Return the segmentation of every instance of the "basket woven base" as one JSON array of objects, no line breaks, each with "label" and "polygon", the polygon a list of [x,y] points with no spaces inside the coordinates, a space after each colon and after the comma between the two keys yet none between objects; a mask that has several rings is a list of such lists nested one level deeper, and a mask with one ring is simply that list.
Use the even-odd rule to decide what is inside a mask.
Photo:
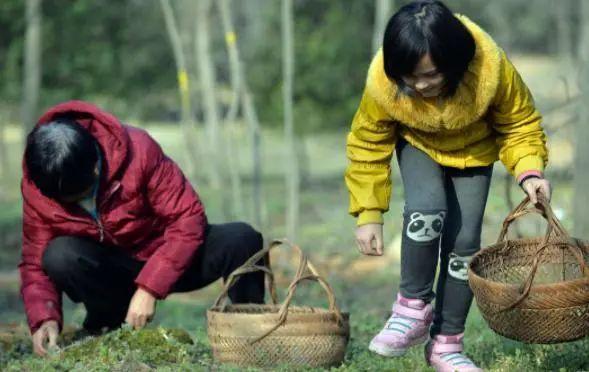
[{"label": "basket woven base", "polygon": [[[506,337],[529,343],[549,344],[577,340],[589,335],[589,242],[570,237],[545,200],[541,200],[542,210],[535,208],[525,208],[529,202],[527,198],[507,217],[497,243],[482,250],[473,257],[469,267],[469,282],[482,315],[492,330]],[[544,238],[530,238],[506,240],[507,229],[514,220],[528,213],[539,213],[547,219],[549,226]]]},{"label": "basket woven base", "polygon": [[309,307],[291,306],[285,323],[263,339],[253,343],[256,339],[274,326],[278,322],[280,305],[228,305],[224,312],[214,308],[207,311],[209,338],[215,359],[220,362],[243,366],[270,367],[285,364],[293,366],[318,367],[330,367],[340,364],[344,358],[349,336],[348,314],[343,314],[344,324],[338,324],[334,313],[324,309]]},{"label": "basket woven base", "polygon": [[[589,307],[580,308],[576,307],[557,309],[540,310],[538,309],[519,309],[516,311],[510,311],[500,312],[500,307],[487,304],[483,305],[479,304],[480,309],[483,317],[496,333],[511,339],[528,343],[536,343],[549,344],[573,341],[581,339],[587,336],[587,328],[581,325],[589,323]],[[513,324],[517,324],[526,325],[523,327],[514,327]]]}]

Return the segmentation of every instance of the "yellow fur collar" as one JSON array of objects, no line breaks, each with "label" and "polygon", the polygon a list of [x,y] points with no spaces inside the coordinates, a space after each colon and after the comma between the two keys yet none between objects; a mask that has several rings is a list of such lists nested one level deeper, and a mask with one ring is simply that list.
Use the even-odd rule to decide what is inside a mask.
[{"label": "yellow fur collar", "polygon": [[419,97],[410,97],[403,94],[397,95],[398,88],[396,84],[388,79],[384,71],[382,49],[377,53],[372,62],[368,72],[366,87],[368,94],[394,119],[406,125],[423,131],[434,132],[444,129],[451,130],[463,128],[480,119],[486,112],[495,95],[499,83],[500,65],[501,60],[500,49],[489,35],[465,16],[456,15],[471,32],[476,44],[476,53],[454,95],[448,98],[442,98],[441,104],[437,105],[434,100],[427,101]]}]

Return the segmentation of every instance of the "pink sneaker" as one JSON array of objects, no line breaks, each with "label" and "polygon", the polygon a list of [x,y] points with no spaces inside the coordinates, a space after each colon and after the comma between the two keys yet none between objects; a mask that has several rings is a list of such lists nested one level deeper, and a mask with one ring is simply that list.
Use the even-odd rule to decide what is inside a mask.
[{"label": "pink sneaker", "polygon": [[471,360],[462,353],[463,349],[463,333],[450,336],[437,335],[426,345],[425,352],[425,356],[427,363],[433,367],[436,372],[452,372],[456,371],[463,372],[483,372],[483,370],[475,365]]},{"label": "pink sneaker", "polygon": [[393,313],[386,323],[383,329],[372,340],[369,346],[369,350],[383,356],[398,356],[402,355],[411,347],[425,342],[428,338],[429,327],[432,321],[433,315],[432,304],[426,304],[423,300],[417,299],[407,299],[398,294],[397,299],[393,306]]}]

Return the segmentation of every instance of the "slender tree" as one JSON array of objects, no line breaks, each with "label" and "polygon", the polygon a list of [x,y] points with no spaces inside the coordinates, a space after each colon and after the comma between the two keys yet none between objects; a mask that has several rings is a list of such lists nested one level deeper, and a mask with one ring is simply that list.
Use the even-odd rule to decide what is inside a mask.
[{"label": "slender tree", "polygon": [[186,158],[186,165],[190,177],[195,177],[195,160],[199,158],[194,139],[196,137],[191,133],[194,126],[194,121],[192,111],[189,77],[185,55],[179,30],[170,0],[160,0],[160,3],[164,17],[167,31],[174,56],[176,66],[181,110],[181,126],[183,134],[183,138],[186,150],[184,153]]},{"label": "slender tree", "polygon": [[236,121],[238,112],[240,105],[240,99],[242,87],[242,78],[240,75],[240,64],[239,53],[236,42],[237,37],[233,25],[231,17],[231,10],[227,0],[218,0],[216,4],[220,14],[229,58],[230,74],[230,82],[232,89],[232,93],[230,105],[224,120],[224,126],[226,130],[226,136],[225,138],[227,154],[227,162],[231,183],[233,212],[235,217],[243,220],[244,214],[243,194],[239,170],[238,141],[235,141],[234,133],[237,128]]},{"label": "slender tree", "polygon": [[580,85],[582,92],[581,104],[579,106],[580,113],[575,134],[574,190],[574,201],[573,205],[574,215],[574,233],[578,236],[585,236],[589,230],[589,214],[587,214],[586,207],[589,203],[589,175],[586,171],[589,167],[589,148],[587,145],[589,142],[589,110],[589,1],[579,1],[581,21],[581,31],[579,39],[579,55]]},{"label": "slender tree", "polygon": [[252,200],[253,206],[253,221],[260,229],[264,229],[267,216],[265,201],[263,197],[262,172],[262,135],[260,123],[258,117],[257,111],[254,105],[252,95],[246,87],[242,93],[242,101],[244,117],[246,121],[251,134],[252,157],[253,165],[253,186],[252,184],[253,194]]},{"label": "slender tree", "polygon": [[374,53],[382,46],[382,42],[385,28],[388,20],[394,8],[395,4],[394,0],[375,0],[375,9],[374,24],[372,44],[372,49]]},{"label": "slender tree", "polygon": [[[236,118],[240,104],[251,135],[253,174],[253,195],[252,202],[253,220],[258,228],[262,228],[262,189],[261,175],[262,170],[261,165],[261,135],[257,112],[250,93],[245,73],[245,65],[242,60],[233,23],[231,12],[230,0],[219,0],[217,3],[221,17],[230,61],[231,83],[233,92],[232,99],[225,119],[230,125]],[[243,209],[241,197],[241,185],[233,185],[233,189],[234,198],[239,197],[239,207]]]},{"label": "slender tree", "polygon": [[224,145],[220,134],[220,116],[217,103],[216,92],[216,75],[210,45],[210,30],[209,19],[211,11],[212,0],[199,0],[197,3],[197,14],[195,20],[195,50],[201,86],[201,98],[203,106],[204,116],[207,129],[207,134],[209,147],[208,151],[210,162],[214,171],[211,185],[215,193],[221,198],[222,210],[225,219],[228,219],[230,213],[230,204],[226,195],[222,187],[223,175],[226,164],[225,154],[223,150]]},{"label": "slender tree", "polygon": [[25,136],[31,130],[35,123],[39,104],[39,98],[41,83],[41,25],[42,19],[41,0],[26,0],[26,28],[24,44],[24,76],[22,108],[22,119],[24,127]]},{"label": "slender tree", "polygon": [[4,180],[4,176],[8,175],[10,171],[9,167],[8,154],[6,146],[5,133],[5,124],[6,120],[4,115],[0,115],[0,176]]},{"label": "slender tree", "polygon": [[295,241],[297,229],[299,212],[299,169],[296,148],[296,142],[294,129],[293,108],[294,61],[293,9],[293,5],[292,0],[282,0],[282,39],[283,51],[282,55],[283,63],[283,99],[284,121],[284,129],[285,141],[287,149],[287,163],[284,168],[287,188],[287,211],[286,215],[287,233],[287,237]]},{"label": "slender tree", "polygon": [[488,14],[495,33],[495,36],[498,42],[502,47],[505,50],[509,53],[512,47],[512,35],[511,31],[513,27],[512,26],[509,19],[505,15],[507,14],[506,7],[507,2],[497,0],[488,2],[485,4],[486,8],[486,14]]},{"label": "slender tree", "polygon": [[572,25],[573,21],[572,17],[573,7],[572,8],[573,3],[570,1],[551,2],[554,9],[554,14],[556,22],[556,31],[559,58],[566,62],[571,62],[573,53],[573,44]]}]

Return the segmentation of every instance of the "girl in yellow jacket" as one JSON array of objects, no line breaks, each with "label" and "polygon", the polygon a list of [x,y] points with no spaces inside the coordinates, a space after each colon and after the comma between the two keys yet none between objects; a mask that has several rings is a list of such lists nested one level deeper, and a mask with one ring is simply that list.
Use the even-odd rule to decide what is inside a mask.
[{"label": "girl in yellow jacket", "polygon": [[[535,204],[540,193],[550,199],[550,183],[542,176],[547,160],[546,138],[541,125],[541,116],[536,109],[531,95],[515,68],[488,34],[466,17],[453,14],[441,1],[415,1],[401,8],[391,19],[386,28],[382,48],[373,59],[369,69],[364,93],[347,139],[347,156],[350,161],[345,178],[350,194],[350,213],[358,218],[356,236],[360,251],[367,255],[383,255],[382,214],[388,210],[391,191],[390,162],[395,148],[403,181],[405,201],[402,242],[400,290],[393,306],[393,314],[369,347],[373,352],[387,356],[400,356],[410,347],[429,341],[426,346],[426,360],[438,371],[481,371],[471,360],[462,353],[464,325],[473,297],[467,282],[466,268],[471,257],[479,249],[482,222],[494,162],[500,159]],[[433,287],[439,256],[441,261],[439,278],[435,294]],[[435,299],[435,310],[430,304]]]}]

